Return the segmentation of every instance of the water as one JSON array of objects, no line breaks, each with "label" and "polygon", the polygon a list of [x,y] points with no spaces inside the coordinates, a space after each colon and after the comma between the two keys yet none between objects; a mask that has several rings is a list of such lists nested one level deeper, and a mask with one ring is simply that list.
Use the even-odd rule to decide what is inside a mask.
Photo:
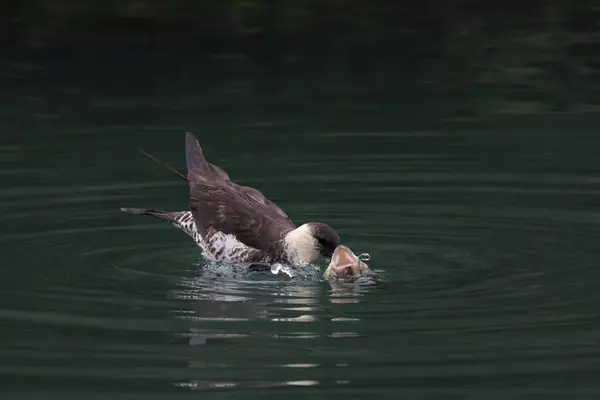
[{"label": "water", "polygon": [[[596,397],[600,393],[599,306],[600,215],[598,211],[600,188],[600,135],[584,124],[527,126],[515,119],[504,125],[462,125],[405,111],[403,103],[384,103],[342,96],[334,103],[282,103],[253,96],[215,99],[156,83],[153,93],[142,93],[144,76],[133,82],[131,92],[74,74],[66,68],[42,64],[6,81],[2,94],[1,185],[0,248],[0,392],[5,399],[48,398],[174,399],[186,396],[265,398],[442,398]],[[332,224],[355,254],[370,253],[369,264],[385,279],[375,286],[325,283],[318,274],[300,279],[220,276],[203,271],[199,251],[185,234],[158,220],[121,213],[119,207],[158,207],[171,210],[186,208],[186,184],[137,153],[138,146],[178,167],[184,168],[184,131],[196,132],[208,158],[224,168],[235,181],[258,188],[299,222],[317,219]],[[360,111],[358,105],[371,105],[371,112]]]}]

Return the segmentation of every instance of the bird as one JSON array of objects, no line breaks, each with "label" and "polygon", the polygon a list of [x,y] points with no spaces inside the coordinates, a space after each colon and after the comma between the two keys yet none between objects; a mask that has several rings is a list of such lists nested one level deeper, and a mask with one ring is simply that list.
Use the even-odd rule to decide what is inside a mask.
[{"label": "bird", "polygon": [[321,259],[330,259],[340,242],[339,234],[330,226],[322,222],[307,222],[297,226],[284,211],[255,188],[234,183],[223,169],[207,161],[196,137],[190,132],[186,132],[185,141],[187,175],[142,150],[141,152],[187,182],[189,186],[188,210],[180,211],[168,211],[151,208],[132,208],[122,207],[121,211],[136,215],[149,215],[167,222],[185,232],[202,250],[204,257],[210,260],[237,263],[262,263],[271,264],[278,263],[295,266],[307,266]]}]

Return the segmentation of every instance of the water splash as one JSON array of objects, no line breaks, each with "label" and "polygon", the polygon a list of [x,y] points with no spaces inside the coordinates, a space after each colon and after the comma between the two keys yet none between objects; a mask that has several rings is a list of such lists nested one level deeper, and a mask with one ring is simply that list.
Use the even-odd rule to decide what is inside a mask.
[{"label": "water splash", "polygon": [[370,253],[362,253],[358,256],[359,260],[360,260],[364,262],[369,261],[371,258],[369,254]]},{"label": "water splash", "polygon": [[285,274],[291,278],[295,276],[291,268],[285,265],[277,263],[271,265],[271,272],[273,275],[277,275],[280,273]]},{"label": "water splash", "polygon": [[260,280],[265,279],[269,280],[273,279],[277,280],[312,281],[318,281],[321,277],[321,268],[317,265],[311,265],[299,268],[279,263],[271,264],[242,263],[238,264],[200,259],[195,263],[204,277],[210,276],[235,280],[239,279],[246,280]]}]

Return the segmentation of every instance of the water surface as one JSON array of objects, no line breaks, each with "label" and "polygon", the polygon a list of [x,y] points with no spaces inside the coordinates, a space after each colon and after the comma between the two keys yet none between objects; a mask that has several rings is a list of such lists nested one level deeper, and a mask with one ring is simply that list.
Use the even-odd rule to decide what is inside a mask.
[{"label": "water surface", "polygon": [[[599,135],[582,125],[573,128],[463,127],[418,117],[405,122],[381,111],[404,107],[394,102],[379,106],[364,99],[340,96],[335,105],[341,115],[318,113],[316,106],[274,109],[255,104],[251,96],[241,104],[170,91],[156,83],[156,93],[130,94],[100,89],[102,84],[67,76],[61,81],[55,73],[3,89],[4,115],[0,145],[1,180],[0,289],[0,391],[4,398],[120,398],[172,399],[188,395],[225,397],[234,394],[249,398],[358,398],[410,396],[416,398],[514,398],[526,395],[596,397],[600,391],[599,317],[600,285]],[[187,236],[159,220],[120,213],[119,207],[153,207],[175,210],[186,209],[187,185],[136,152],[139,146],[183,169],[184,131],[196,132],[208,158],[227,170],[234,181],[259,188],[298,222],[318,220],[330,223],[357,254],[365,251],[386,282],[376,285],[329,284],[318,278],[300,280],[220,277],[203,272],[199,251]],[[371,113],[361,112],[356,104],[371,108]]]}]

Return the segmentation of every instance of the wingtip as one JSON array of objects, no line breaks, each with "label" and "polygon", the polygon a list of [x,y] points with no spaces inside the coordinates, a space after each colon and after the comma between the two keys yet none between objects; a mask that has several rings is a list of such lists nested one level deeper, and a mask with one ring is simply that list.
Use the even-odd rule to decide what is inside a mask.
[{"label": "wingtip", "polygon": [[192,132],[186,132],[186,147],[194,146],[196,147],[200,147],[199,142],[195,136]]},{"label": "wingtip", "polygon": [[199,148],[199,142],[195,135],[191,132],[187,131],[185,137],[186,135],[186,146],[195,145],[197,145]]},{"label": "wingtip", "polygon": [[142,148],[137,148],[138,152],[145,156],[151,158],[152,160],[152,156],[146,151]]},{"label": "wingtip", "polygon": [[188,178],[182,173],[178,170],[153,156],[144,150],[138,147],[138,151],[145,156],[162,166],[168,170],[172,173],[178,176],[184,180],[188,182]]},{"label": "wingtip", "polygon": [[190,132],[186,132],[186,160],[188,171],[192,170],[202,165],[205,161],[202,149],[197,139],[194,134]]}]

